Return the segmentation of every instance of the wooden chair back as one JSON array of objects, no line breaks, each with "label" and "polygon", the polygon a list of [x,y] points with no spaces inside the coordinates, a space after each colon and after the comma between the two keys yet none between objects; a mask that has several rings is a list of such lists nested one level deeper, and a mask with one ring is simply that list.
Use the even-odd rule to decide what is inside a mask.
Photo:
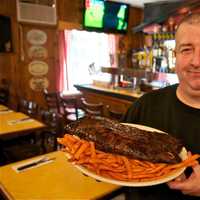
[{"label": "wooden chair back", "polygon": [[59,93],[57,92],[48,92],[45,88],[44,92],[44,96],[48,110],[51,111],[58,112],[56,113],[61,113],[60,104],[60,100]]},{"label": "wooden chair back", "polygon": [[9,102],[10,94],[9,88],[9,84],[7,80],[3,78],[0,83],[0,104],[6,105],[7,106]]},{"label": "wooden chair back", "polygon": [[99,116],[103,116],[103,103],[99,102],[101,103],[93,103],[86,101],[86,99],[85,98],[81,98],[81,103],[83,108],[86,113],[86,114],[90,115]]},{"label": "wooden chair back", "polygon": [[45,110],[41,110],[40,114],[41,116],[41,120],[43,123],[47,125],[46,133],[50,136],[53,137],[53,149],[56,150],[57,150],[57,139],[58,137],[62,137],[64,133],[64,126],[62,117],[58,113],[50,111]]},{"label": "wooden chair back", "polygon": [[21,99],[18,105],[17,111],[18,110],[20,112],[22,112],[34,118],[37,117],[38,111],[39,108],[37,103],[33,101],[30,101],[25,99]]},{"label": "wooden chair back", "polygon": [[71,114],[74,114],[74,120],[77,120],[78,118],[77,102],[75,98],[67,98],[69,99],[65,98],[61,98],[61,105],[63,109],[64,115],[66,117]]},{"label": "wooden chair back", "polygon": [[9,90],[4,88],[0,88],[0,104],[7,105],[8,105],[9,99]]},{"label": "wooden chair back", "polygon": [[120,111],[115,110],[108,105],[106,107],[109,119],[110,118],[118,121],[122,121],[124,114],[123,112],[118,112]]},{"label": "wooden chair back", "polygon": [[76,97],[64,98],[62,96],[61,101],[61,103],[62,109],[64,113],[64,117],[66,122],[72,122],[77,120],[83,117],[84,115],[84,111],[79,108],[78,109],[78,105],[77,98]]}]

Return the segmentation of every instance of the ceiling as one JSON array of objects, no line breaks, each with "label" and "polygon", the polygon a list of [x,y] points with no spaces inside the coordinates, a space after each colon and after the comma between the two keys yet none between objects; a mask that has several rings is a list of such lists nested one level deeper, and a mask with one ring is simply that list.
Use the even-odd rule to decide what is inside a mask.
[{"label": "ceiling", "polygon": [[173,2],[176,0],[112,0],[115,1],[120,2],[124,2],[129,4],[134,7],[142,7],[140,8],[144,7],[144,3],[159,2],[163,1],[168,2]]},{"label": "ceiling", "polygon": [[[129,4],[134,7],[142,7],[140,8],[144,7],[144,3],[156,2],[163,1],[170,2],[170,1],[172,2],[176,0],[111,0],[113,1],[120,2],[124,2]],[[55,1],[53,0],[18,0],[22,2],[33,3],[37,3],[45,5],[50,5],[54,4]],[[58,1],[60,0],[56,0]]]},{"label": "ceiling", "polygon": [[55,0],[18,0],[21,2],[28,3],[37,4],[44,5],[53,6],[51,5],[55,4]]}]

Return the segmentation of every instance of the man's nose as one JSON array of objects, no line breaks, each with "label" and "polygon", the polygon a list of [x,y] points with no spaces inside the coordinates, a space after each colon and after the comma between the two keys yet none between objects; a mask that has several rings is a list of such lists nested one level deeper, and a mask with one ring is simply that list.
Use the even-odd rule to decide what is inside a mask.
[{"label": "man's nose", "polygon": [[197,51],[197,48],[194,52],[192,60],[192,64],[195,66],[196,66],[200,67],[200,47]]}]

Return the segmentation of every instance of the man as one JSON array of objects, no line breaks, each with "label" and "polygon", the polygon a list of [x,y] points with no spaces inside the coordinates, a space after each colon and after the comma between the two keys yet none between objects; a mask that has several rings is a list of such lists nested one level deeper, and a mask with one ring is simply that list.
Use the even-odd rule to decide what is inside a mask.
[{"label": "man", "polygon": [[[200,153],[200,13],[196,14],[192,14],[184,18],[179,25],[175,35],[176,45],[175,51],[176,55],[176,70],[179,80],[179,84],[170,86],[144,95],[134,103],[128,111],[125,117],[125,121],[129,123],[134,123],[141,124],[156,128],[166,132],[176,137],[181,139],[186,148],[193,153]],[[130,188],[131,192],[129,194],[131,198],[129,199],[138,200],[181,200],[200,199],[200,165],[196,164],[191,170],[186,170],[185,174],[166,184],[162,184],[155,186],[151,186],[143,188]]]}]

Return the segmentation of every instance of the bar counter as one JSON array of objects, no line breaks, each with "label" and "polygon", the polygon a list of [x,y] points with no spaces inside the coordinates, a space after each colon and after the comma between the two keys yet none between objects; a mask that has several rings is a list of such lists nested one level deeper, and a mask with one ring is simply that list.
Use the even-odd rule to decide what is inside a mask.
[{"label": "bar counter", "polygon": [[124,100],[131,101],[131,102],[135,100],[141,96],[142,96],[143,93],[139,93],[131,88],[114,88],[109,88],[97,86],[90,84],[83,84],[81,85],[75,85],[76,88],[81,91],[83,90],[88,91],[94,93],[101,94],[109,96],[118,98]]},{"label": "bar counter", "polygon": [[107,105],[119,112],[125,113],[131,104],[143,94],[141,93],[137,93],[137,91],[130,88],[109,88],[97,86],[90,84],[83,84],[81,85],[75,85],[75,87],[84,95],[82,96],[88,100],[88,101],[96,103],[103,103],[105,108],[104,110],[106,116],[106,107]]}]

